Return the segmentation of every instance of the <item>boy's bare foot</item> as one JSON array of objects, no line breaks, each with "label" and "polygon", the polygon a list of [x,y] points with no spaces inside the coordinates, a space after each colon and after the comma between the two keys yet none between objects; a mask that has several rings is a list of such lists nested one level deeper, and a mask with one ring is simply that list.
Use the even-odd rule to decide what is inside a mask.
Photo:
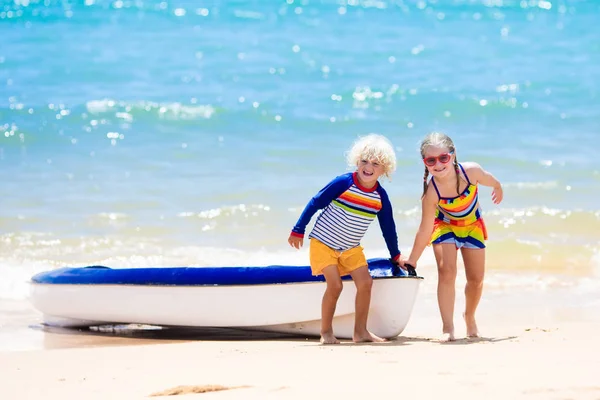
[{"label": "boy's bare foot", "polygon": [[440,339],[441,342],[452,342],[456,340],[453,330],[449,332],[445,332],[443,333],[441,338]]},{"label": "boy's bare foot", "polygon": [[341,342],[334,336],[333,332],[328,332],[326,333],[321,333],[321,337],[320,342],[322,344],[338,344]]},{"label": "boy's bare foot", "polygon": [[454,334],[450,333],[443,333],[441,338],[440,341],[443,342],[452,342],[456,340]]},{"label": "boy's bare foot", "polygon": [[353,342],[357,343],[366,342],[387,342],[387,339],[379,337],[375,335],[368,331],[364,331],[366,332],[358,333],[354,332],[353,338]]},{"label": "boy's bare foot", "polygon": [[464,313],[463,312],[463,317],[465,321],[466,325],[467,337],[470,338],[476,338],[480,337],[477,325],[474,317],[467,318],[466,314]]},{"label": "boy's bare foot", "polygon": [[456,340],[455,335],[454,327],[453,324],[443,324],[442,329],[442,335],[440,339],[441,342],[451,342]]}]

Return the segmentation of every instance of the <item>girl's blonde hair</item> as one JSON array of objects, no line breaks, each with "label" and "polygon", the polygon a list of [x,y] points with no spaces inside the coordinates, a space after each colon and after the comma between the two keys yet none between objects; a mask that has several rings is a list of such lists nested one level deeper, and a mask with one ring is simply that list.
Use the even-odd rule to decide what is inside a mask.
[{"label": "girl's blonde hair", "polygon": [[[455,146],[452,140],[448,135],[438,132],[431,132],[421,142],[420,149],[421,157],[425,158],[425,153],[428,147],[433,146],[441,148],[447,148],[449,152],[454,154],[454,158],[453,165],[455,169],[457,179],[456,183],[457,191],[460,194],[459,190],[460,178]],[[428,186],[428,179],[429,171],[426,165],[423,180],[423,192],[422,196],[425,196]]]},{"label": "girl's blonde hair", "polygon": [[372,133],[357,139],[347,154],[347,160],[348,166],[353,168],[358,167],[361,160],[374,160],[384,167],[384,176],[391,180],[391,175],[396,169],[397,162],[395,152],[391,142],[385,136]]}]

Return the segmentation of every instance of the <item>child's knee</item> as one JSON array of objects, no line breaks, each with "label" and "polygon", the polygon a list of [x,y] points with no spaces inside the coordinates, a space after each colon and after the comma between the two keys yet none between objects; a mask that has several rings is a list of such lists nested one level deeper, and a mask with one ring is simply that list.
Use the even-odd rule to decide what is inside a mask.
[{"label": "child's knee", "polygon": [[471,277],[468,276],[467,279],[467,284],[470,284],[468,285],[478,287],[483,287],[484,280],[483,276],[479,276]]},{"label": "child's knee", "polygon": [[372,290],[373,282],[373,278],[369,277],[356,282],[356,287],[358,292],[368,292]]},{"label": "child's knee", "polygon": [[455,281],[457,273],[456,268],[448,265],[443,265],[445,266],[440,266],[438,269],[438,280],[443,283],[451,283]]},{"label": "child's knee", "polygon": [[339,297],[343,289],[343,283],[340,281],[335,281],[333,282],[328,282],[327,285],[327,289],[326,289],[329,294],[336,297]]}]

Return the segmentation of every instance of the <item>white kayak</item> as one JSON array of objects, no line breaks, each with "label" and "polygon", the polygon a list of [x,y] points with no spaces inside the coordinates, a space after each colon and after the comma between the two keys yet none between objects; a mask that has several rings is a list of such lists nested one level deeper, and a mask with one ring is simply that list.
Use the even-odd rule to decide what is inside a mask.
[{"label": "white kayak", "polygon": [[[45,324],[64,327],[83,327],[118,324],[140,324],[170,327],[222,327],[248,329],[316,336],[320,333],[321,299],[326,286],[322,276],[312,276],[309,266],[275,266],[249,267],[178,267],[115,269],[99,266],[59,269],[38,274],[31,278],[31,300],[35,308],[43,314]],[[369,259],[369,270],[374,279],[368,325],[368,329],[376,335],[387,338],[397,337],[405,328],[410,317],[422,278],[409,275],[386,259]],[[340,338],[351,338],[353,334],[355,289],[354,283],[345,276],[334,319],[334,334]]]}]

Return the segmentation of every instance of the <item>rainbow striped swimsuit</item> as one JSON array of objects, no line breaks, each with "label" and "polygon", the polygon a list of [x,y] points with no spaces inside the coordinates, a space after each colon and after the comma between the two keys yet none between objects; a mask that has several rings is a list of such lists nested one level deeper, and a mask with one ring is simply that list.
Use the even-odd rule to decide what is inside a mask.
[{"label": "rainbow striped swimsuit", "polygon": [[485,248],[484,242],[487,238],[487,231],[482,217],[478,199],[478,190],[477,185],[471,183],[463,167],[459,165],[467,181],[468,185],[460,195],[452,198],[441,197],[433,176],[431,180],[439,198],[434,227],[431,239],[431,244],[455,244],[457,249],[462,247],[466,248],[479,249]]}]

